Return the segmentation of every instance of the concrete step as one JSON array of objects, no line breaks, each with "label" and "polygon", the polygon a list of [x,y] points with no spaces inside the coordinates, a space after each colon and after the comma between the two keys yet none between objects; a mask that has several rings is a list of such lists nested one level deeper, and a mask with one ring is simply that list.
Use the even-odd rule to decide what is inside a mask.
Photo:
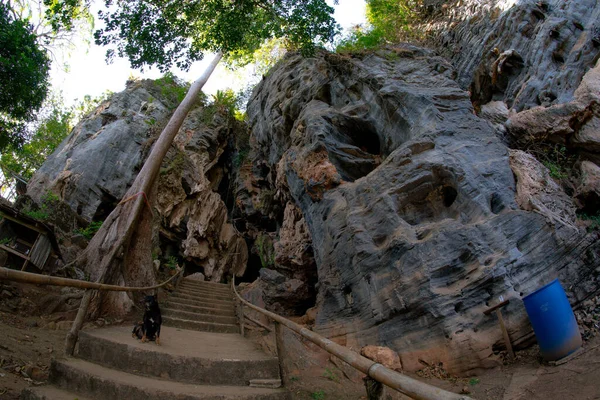
[{"label": "concrete step", "polygon": [[199,306],[196,306],[179,302],[172,300],[174,301],[168,301],[162,304],[161,303],[161,308],[167,308],[177,310],[207,314],[215,315],[228,316],[235,316],[235,308],[229,306],[220,308],[218,307],[211,307],[211,305],[207,305],[203,307]]},{"label": "concrete step", "polygon": [[229,284],[224,284],[205,281],[201,281],[184,279],[185,280],[181,281],[180,285],[187,285],[197,287],[207,288],[217,290],[231,290],[231,285]]},{"label": "concrete step", "polygon": [[172,294],[182,297],[193,299],[219,300],[222,301],[233,301],[233,296],[231,293],[228,295],[219,295],[202,293],[198,293],[190,292],[182,290],[177,290]]},{"label": "concrete step", "polygon": [[228,287],[218,287],[216,288],[211,286],[205,285],[198,285],[194,284],[180,283],[182,284],[178,285],[177,289],[184,288],[182,289],[194,290],[198,290],[215,293],[230,293],[232,292],[231,287],[227,286]]},{"label": "concrete step", "polygon": [[50,379],[52,383],[60,388],[81,393],[94,399],[153,400],[175,399],[186,400],[227,400],[231,399],[246,400],[289,400],[289,394],[281,389],[267,389],[236,386],[196,385],[140,376],[111,369],[79,359],[67,359],[62,361],[53,360],[51,367]]},{"label": "concrete step", "polygon": [[201,313],[170,309],[171,308],[162,308],[161,310],[163,316],[167,316],[175,318],[187,319],[195,321],[208,322],[213,322],[227,324],[236,324],[238,319],[234,316],[221,316]]},{"label": "concrete step", "polygon": [[33,387],[27,388],[23,390],[20,396],[20,400],[89,400],[93,400],[89,397],[85,397],[80,395],[76,393],[65,391],[52,386],[42,386],[38,387]]},{"label": "concrete step", "polygon": [[164,326],[161,330],[161,345],[157,346],[154,342],[144,343],[132,337],[128,327],[114,327],[81,332],[78,357],[91,362],[130,373],[159,378],[166,378],[180,382],[207,385],[248,386],[251,382],[279,379],[278,360],[255,348],[253,343],[237,334],[220,334],[185,330]]},{"label": "concrete step", "polygon": [[240,329],[238,325],[196,321],[187,319],[175,318],[168,316],[163,316],[163,324],[167,326],[184,329],[207,332],[228,333],[239,333]]},{"label": "concrete step", "polygon": [[193,305],[203,307],[210,307],[226,309],[235,309],[235,302],[231,301],[227,301],[211,299],[196,298],[185,296],[178,295],[175,291],[175,293],[168,297],[166,301],[175,301],[180,303]]},{"label": "concrete step", "polygon": [[232,297],[234,293],[230,290],[226,291],[216,291],[203,289],[199,289],[186,287],[181,287],[181,286],[176,289],[177,292],[182,292],[195,295],[208,295],[223,296],[227,296]]}]

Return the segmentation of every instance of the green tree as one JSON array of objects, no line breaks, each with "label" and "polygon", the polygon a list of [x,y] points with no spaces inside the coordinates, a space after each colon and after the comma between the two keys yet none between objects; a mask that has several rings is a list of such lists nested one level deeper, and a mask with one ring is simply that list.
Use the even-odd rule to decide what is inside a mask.
[{"label": "green tree", "polygon": [[[265,0],[207,0],[192,2],[153,0],[121,0],[116,4],[117,8],[100,14],[105,23],[105,29],[95,32],[96,44],[115,46],[108,51],[108,59],[116,55],[128,57],[132,66],[139,69],[156,64],[163,72],[174,64],[183,69],[189,68],[191,63],[202,58],[204,51],[216,52],[216,56],[202,76],[191,85],[187,94],[158,138],[142,168],[125,196],[126,201],[120,202],[107,218],[86,249],[75,262],[93,274],[92,279],[105,282],[121,280],[128,284],[151,284],[155,282],[151,257],[152,213],[140,211],[145,207],[144,194],[153,201],[152,190],[162,162],[186,116],[198,98],[201,89],[222,57],[243,63],[252,59],[252,55],[264,41],[276,37],[285,38],[288,43],[307,53],[314,51],[315,41],[332,40],[337,27],[332,17],[333,9],[323,0],[278,0],[274,2]],[[95,298],[92,308],[93,317],[102,311],[123,312],[123,298],[108,294],[101,294]],[[74,326],[67,339],[65,352],[72,354],[77,337],[93,295],[89,291],[84,297]],[[112,6],[112,0],[106,0],[107,7]]]},{"label": "green tree", "polygon": [[87,1],[75,0],[10,0],[11,11],[15,19],[23,20],[32,25],[32,32],[36,37],[38,45],[45,49],[56,62],[55,51],[60,50],[67,50],[74,47],[76,39],[83,39],[87,44],[91,38],[95,20],[89,10],[89,5]]},{"label": "green tree", "polygon": [[9,176],[10,172],[14,172],[28,179],[29,179],[68,134],[72,128],[74,114],[72,109],[66,109],[62,103],[62,99],[58,96],[54,96],[46,103],[40,113],[41,115],[38,119],[37,126],[33,129],[33,133],[28,139],[26,143],[19,148],[11,148],[6,150],[0,157],[0,165],[5,176]]},{"label": "green tree", "polygon": [[348,35],[339,41],[336,51],[352,51],[375,48],[384,44],[398,42],[414,36],[415,32],[412,30],[411,25],[417,16],[417,11],[422,1],[420,0],[366,0],[366,15],[368,23],[366,26],[360,25],[355,26]]},{"label": "green tree", "polygon": [[[337,26],[331,16],[333,9],[323,0],[307,0],[300,2],[289,0],[268,1],[264,0],[239,0],[235,1],[213,0],[186,2],[155,0],[120,0],[117,9],[99,14],[105,23],[105,28],[95,32],[96,44],[114,46],[106,53],[109,61],[116,55],[129,58],[133,68],[143,68],[155,65],[165,72],[174,64],[186,71],[194,61],[202,59],[204,51],[221,52],[231,60],[251,61],[254,53],[266,40],[274,38],[285,38],[288,45],[309,52],[314,48],[315,41],[330,41],[336,33]],[[107,7],[112,3],[108,0]]]},{"label": "green tree", "polygon": [[39,47],[36,41],[36,36],[32,33],[33,27],[23,20],[15,19],[8,4],[1,1],[0,6],[0,150],[4,150],[9,145],[17,147],[21,146],[27,137],[27,123],[34,119],[36,111],[40,109],[47,95],[49,83],[48,78],[50,66],[50,61],[45,51]]},{"label": "green tree", "polygon": [[72,107],[65,107],[61,94],[53,94],[49,95],[36,117],[36,121],[29,124],[27,129],[28,133],[26,142],[21,147],[9,146],[0,154],[0,167],[3,177],[0,181],[0,190],[10,192],[16,183],[13,174],[13,172],[26,179],[31,178],[36,170],[44,163],[47,158],[59,145],[62,141],[71,131],[76,123],[87,114],[97,108],[99,104],[107,99],[112,93],[108,92],[100,96],[93,98],[89,95]]}]

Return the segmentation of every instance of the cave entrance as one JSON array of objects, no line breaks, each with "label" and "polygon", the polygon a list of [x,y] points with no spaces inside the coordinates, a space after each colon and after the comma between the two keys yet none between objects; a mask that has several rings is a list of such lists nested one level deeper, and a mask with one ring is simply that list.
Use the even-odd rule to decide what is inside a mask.
[{"label": "cave entrance", "polygon": [[118,199],[103,189],[101,189],[101,196],[100,203],[97,207],[95,212],[92,218],[92,221],[104,221],[110,214],[118,204]]}]

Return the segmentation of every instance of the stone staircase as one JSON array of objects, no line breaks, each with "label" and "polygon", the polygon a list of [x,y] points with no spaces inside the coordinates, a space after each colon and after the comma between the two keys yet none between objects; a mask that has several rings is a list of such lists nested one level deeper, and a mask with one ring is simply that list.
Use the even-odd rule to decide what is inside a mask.
[{"label": "stone staircase", "polygon": [[188,280],[184,280],[176,291],[161,306],[163,321],[160,347],[153,342],[143,343],[131,337],[131,327],[123,326],[81,332],[77,357],[52,361],[50,376],[51,386],[34,387],[26,389],[20,397],[24,400],[113,400],[161,400],[175,398],[179,400],[218,400],[232,399],[265,400],[289,400],[289,394],[286,390],[259,386],[280,386],[279,367],[277,358],[267,355],[240,335],[235,315],[235,306],[231,289],[226,285]]}]

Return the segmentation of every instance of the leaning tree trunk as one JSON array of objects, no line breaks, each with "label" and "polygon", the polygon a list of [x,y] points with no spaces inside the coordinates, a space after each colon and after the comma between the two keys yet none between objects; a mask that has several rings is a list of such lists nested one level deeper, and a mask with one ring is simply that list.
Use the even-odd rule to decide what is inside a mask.
[{"label": "leaning tree trunk", "polygon": [[[150,244],[152,233],[152,211],[150,203],[154,196],[151,192],[163,160],[188,113],[198,98],[201,89],[211,75],[223,55],[219,52],[200,78],[192,84],[184,99],[177,108],[153,147],[141,170],[122,200],[106,219],[85,250],[74,263],[90,273],[91,280],[103,283],[118,284],[130,286],[149,286],[156,283],[151,261]],[[98,292],[91,301],[89,313],[94,316],[108,312],[114,315],[122,315],[131,309],[132,302],[126,293],[106,293]]]}]

